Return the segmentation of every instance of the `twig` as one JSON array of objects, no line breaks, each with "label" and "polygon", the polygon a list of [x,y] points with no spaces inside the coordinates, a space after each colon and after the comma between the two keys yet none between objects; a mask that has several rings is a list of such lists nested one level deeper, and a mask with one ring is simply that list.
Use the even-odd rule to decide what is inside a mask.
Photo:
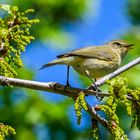
[{"label": "twig", "polygon": [[108,121],[103,118],[99,115],[97,113],[94,108],[95,107],[91,107],[87,102],[88,109],[88,113],[93,117],[91,118],[95,119],[105,127],[109,130],[108,123]]}]

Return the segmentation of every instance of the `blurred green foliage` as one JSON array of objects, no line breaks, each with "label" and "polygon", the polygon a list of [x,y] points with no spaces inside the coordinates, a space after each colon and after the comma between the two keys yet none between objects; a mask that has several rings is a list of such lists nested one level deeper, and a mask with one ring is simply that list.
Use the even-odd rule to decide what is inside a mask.
[{"label": "blurred green foliage", "polygon": [[[122,64],[122,65],[126,64],[131,61],[140,56],[140,45],[139,47],[140,41],[140,1],[138,0],[129,0],[126,2],[126,6],[124,10],[124,11],[128,11],[126,13],[126,15],[129,20],[131,24],[131,25],[127,31],[121,35],[120,34],[120,38],[125,40],[131,43],[135,44],[135,45],[132,50],[129,51]],[[116,111],[120,122],[120,126],[128,136],[129,139],[136,139],[134,140],[140,139],[140,133],[139,129],[135,127],[132,130],[131,128],[131,124],[133,127],[135,123],[135,126],[138,122],[139,125],[139,118],[138,121],[136,124],[137,117],[135,117],[135,115],[131,117],[128,115],[126,115],[126,108],[128,112],[131,110],[131,112],[139,114],[136,110],[135,112],[134,109],[125,106],[125,107],[121,104],[120,103],[117,107]],[[138,65],[128,70],[121,74],[121,76],[126,77],[128,80],[128,87],[133,89],[139,87],[140,87],[140,80],[139,76],[140,72],[140,65]],[[107,136],[102,138],[105,140],[110,140],[114,139],[105,129],[104,132],[104,136]],[[81,76],[79,78],[85,86],[89,85],[90,80],[85,80],[88,79]],[[107,89],[108,87],[104,85],[104,86],[100,88],[104,89]],[[106,99],[102,101],[104,102],[103,103],[107,101]],[[108,112],[110,111],[106,109],[107,113]],[[124,96],[121,93],[122,97]],[[111,116],[113,116],[112,114]]]},{"label": "blurred green foliage", "polygon": [[[123,36],[121,37],[124,39],[130,42],[135,44],[135,45],[131,51],[130,49],[130,51],[125,59],[124,64],[125,64],[131,61],[140,56],[140,48],[139,44],[140,40],[140,36],[139,29],[136,28],[138,27],[133,26],[135,27],[132,27],[130,31]],[[140,65],[138,65],[134,67],[122,74],[120,75],[127,77],[129,81],[129,86],[132,88],[139,87],[140,83],[140,78],[139,80],[138,76],[140,72]]]},{"label": "blurred green foliage", "polygon": [[[27,139],[34,140],[44,139],[51,140],[75,140],[79,139],[83,140],[88,138],[89,134],[87,131],[81,132],[75,131],[69,117],[69,108],[73,103],[73,101],[69,99],[66,99],[60,102],[54,103],[56,102],[49,101],[45,98],[44,98],[42,94],[37,91],[28,89],[4,87],[0,87],[0,121],[11,126],[15,128],[16,134],[16,135],[9,138],[12,140],[23,140]],[[33,79],[34,75],[34,73],[29,70],[23,68],[18,70],[19,76],[20,78],[29,79]]]},{"label": "blurred green foliage", "polygon": [[23,5],[23,1],[15,0],[11,2],[13,3],[11,4],[16,5],[22,10],[33,8],[34,8],[35,12],[35,14],[31,16],[33,16],[37,17],[41,21],[37,26],[32,28],[32,34],[38,39],[40,39],[48,42],[58,47],[61,47],[68,46],[68,44],[72,41],[72,37],[70,33],[65,29],[65,25],[68,24],[72,24],[79,20],[81,20],[87,8],[88,1],[84,0],[70,0],[72,1],[64,0],[24,0],[24,4]]},{"label": "blurred green foliage", "polygon": [[[15,67],[18,68],[22,66],[22,61],[20,57],[21,56],[21,52],[25,50],[25,48],[30,42],[30,41],[34,39],[34,37],[30,35],[29,29],[33,23],[37,23],[38,21],[37,19],[33,19],[33,20],[28,19],[27,15],[29,12],[33,12],[33,10],[27,10],[21,13],[22,12],[19,12],[17,7],[4,4],[0,4],[0,10],[4,12],[0,16],[0,75],[6,76],[9,77],[15,77],[17,74],[17,70],[16,72]],[[0,139],[5,139],[5,136],[7,136],[11,134],[15,134],[15,130],[10,126],[9,126],[2,123],[0,125]],[[3,89],[2,93],[4,91]],[[6,115],[5,119],[7,117]]]},{"label": "blurred green foliage", "polygon": [[[83,140],[88,139],[88,135],[87,131],[83,132],[76,132],[72,126],[69,118],[72,117],[68,115],[68,108],[72,103],[69,99],[58,103],[53,103],[46,100],[36,91],[26,89],[14,88],[6,88],[0,87],[0,121],[6,124],[10,125],[15,128],[17,134],[10,139],[17,140],[23,140],[27,139],[34,140],[40,139],[57,140]],[[15,0],[11,2],[11,0],[8,2],[14,5],[18,5],[20,9],[24,10],[28,8],[34,8],[36,13],[29,16],[39,18],[41,22],[32,29],[31,33],[37,37],[37,39],[46,39],[55,42],[59,36],[61,42],[67,41],[68,34],[64,29],[66,23],[74,23],[80,19],[86,10],[88,1],[84,0],[71,0],[70,2],[67,0],[49,0],[45,1],[41,0],[34,0],[29,1],[25,0],[24,1]],[[136,45],[126,58],[125,63],[140,55],[139,46],[140,37],[139,32],[139,7],[139,0],[128,0],[128,15],[132,24],[131,30],[126,33],[122,38],[136,44]],[[129,123],[130,125],[132,119],[130,118],[124,113],[126,109],[123,106],[119,105],[116,111],[120,120],[121,128],[129,135],[131,131],[129,128]],[[130,87],[138,87],[140,82],[138,76],[140,72],[140,67],[136,65],[136,67],[122,74],[128,78],[128,82]],[[30,70],[24,69],[19,69],[18,74],[20,78],[29,79],[33,79],[34,75]],[[109,134],[105,134],[104,139],[108,140],[113,138]],[[42,134],[39,134],[41,130]]]},{"label": "blurred green foliage", "polygon": [[129,17],[130,18],[133,25],[139,25],[140,23],[140,1],[138,0],[128,0],[128,6],[127,4],[128,8],[128,10],[127,8]]},{"label": "blurred green foliage", "polygon": [[[127,10],[126,8],[127,12],[128,10],[126,17],[127,15],[130,22],[131,22],[131,26],[127,32],[123,35],[120,37],[127,41],[135,44],[135,45],[132,50],[131,49],[127,56],[124,62],[124,64],[125,64],[134,59],[140,56],[140,48],[139,44],[140,40],[140,7],[139,9],[140,5],[140,1],[138,0],[128,0],[127,4],[126,5]],[[140,72],[140,65],[138,65],[136,66],[122,74],[122,76],[123,76],[127,77],[129,81],[129,85],[131,88],[138,87],[139,87],[140,83],[140,78],[139,80],[138,76]]]},{"label": "blurred green foliage", "polygon": [[[56,104],[46,100],[39,94],[39,92],[27,89],[14,88],[10,87],[0,87],[0,121],[13,127],[16,131],[16,135],[9,138],[11,139],[18,140],[23,140],[27,139],[34,140],[39,139],[56,140],[63,140],[68,139],[66,140],[88,139],[88,133],[85,132],[80,134],[74,130],[73,126],[71,125],[70,120],[68,113],[69,108],[72,103],[71,100],[65,100]],[[22,1],[17,1],[17,5],[18,5],[21,12],[21,10],[25,11],[21,13],[17,12],[16,20],[14,14],[16,15],[16,13],[11,13],[11,20],[10,25],[15,25],[15,32],[8,31],[8,34],[12,35],[13,39],[18,35],[17,42],[11,40],[12,44],[7,44],[7,47],[12,47],[13,44],[15,49],[16,48],[20,47],[21,50],[24,51],[24,47],[29,43],[30,43],[30,39],[34,39],[32,37],[27,40],[29,38],[19,38],[25,30],[26,35],[29,35],[29,30],[30,24],[34,22],[34,20],[30,20],[25,16],[28,12],[27,8],[35,8],[36,14],[30,14],[29,18],[39,17],[41,21],[38,27],[36,27],[31,31],[33,35],[35,35],[39,38],[53,38],[54,32],[58,36],[63,32],[62,27],[66,22],[72,22],[77,20],[81,17],[85,10],[86,4],[86,0],[75,0],[71,1],[71,3],[66,0],[64,1],[56,1],[50,0],[46,1],[24,1],[24,5]],[[32,80],[34,75],[29,69],[21,68],[15,71],[19,78],[29,79]],[[23,28],[18,28],[15,23],[18,20],[26,22],[25,25],[23,22]],[[8,30],[7,24],[0,24],[2,26]],[[10,7],[5,5],[5,10],[11,10]],[[6,23],[10,20],[7,18]],[[14,33],[21,33],[19,35]],[[64,41],[66,36],[64,34]],[[3,36],[6,38],[5,33]],[[76,8],[78,10],[72,10]],[[6,71],[2,74],[7,73]],[[16,61],[19,59],[15,59]]]},{"label": "blurred green foliage", "polygon": [[[123,65],[131,61],[140,56],[140,45],[139,47],[140,41],[140,7],[140,1],[138,0],[129,0],[126,2],[126,6],[124,10],[127,11],[126,15],[129,20],[131,24],[131,26],[124,34],[119,37],[131,43],[135,44],[135,45],[132,50],[129,51],[122,65]],[[128,108],[123,106],[122,104],[119,104],[116,111],[119,119],[120,121],[120,126],[128,136],[129,139],[136,139],[134,140],[140,139],[140,133],[139,129],[135,128],[131,129],[130,126],[137,123],[134,123],[137,120],[134,114],[133,118],[127,115],[126,114],[126,108],[128,112],[135,113],[134,109],[128,107]],[[139,87],[140,87],[140,80],[139,76],[140,72],[140,65],[138,65],[124,72],[121,76],[126,77],[128,80],[128,87],[133,89]],[[106,132],[105,135],[108,135],[105,139],[107,140],[111,140],[115,138],[111,136],[107,134],[109,132]],[[133,119],[135,119],[135,120],[133,123]],[[139,122],[138,123],[139,125]]]}]

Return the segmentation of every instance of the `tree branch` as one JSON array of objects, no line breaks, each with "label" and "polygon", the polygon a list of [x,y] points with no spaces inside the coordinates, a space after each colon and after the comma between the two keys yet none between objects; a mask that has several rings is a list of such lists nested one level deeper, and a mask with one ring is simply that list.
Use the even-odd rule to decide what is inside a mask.
[{"label": "tree branch", "polygon": [[[2,76],[0,76],[0,85],[7,86],[11,85],[14,86],[28,88],[32,89],[45,91],[52,92],[63,95],[70,97],[72,97],[72,98],[77,96],[77,93],[80,93],[82,90],[85,94],[86,95],[95,95],[98,93],[95,91],[83,89],[78,88],[70,87],[65,88],[65,85],[60,84],[55,82],[40,82],[28,80],[19,79],[15,78],[11,78]],[[108,94],[101,92],[99,92],[99,96],[101,97],[108,96]]]},{"label": "tree branch", "polygon": [[[11,78],[2,76],[0,76],[0,84],[4,86],[9,86],[9,85],[21,87],[33,89],[37,90],[41,90],[45,91],[52,92],[63,95],[73,98],[75,101],[75,99],[80,92],[82,91],[87,95],[96,95],[97,93],[98,92],[88,89],[83,89],[71,87],[69,87],[65,89],[65,85],[60,84],[55,82],[41,82],[26,80],[19,79],[15,78]],[[110,79],[129,69],[140,63],[140,57],[132,61],[126,65],[120,68],[112,73],[105,76],[99,80],[94,83],[98,86],[100,86],[105,83],[105,81]],[[110,129],[108,125],[108,121],[103,118],[99,115],[97,113],[94,108],[95,107],[92,107],[87,103],[88,108],[87,112],[91,115],[93,119],[95,119],[104,126],[110,131]],[[100,92],[99,91],[98,96],[102,97],[107,96],[109,96],[110,95],[102,92]],[[93,86],[92,84],[91,88]]]},{"label": "tree branch", "polygon": [[[60,84],[55,82],[40,82],[28,80],[19,79],[15,78],[11,78],[2,76],[0,76],[0,84],[4,86],[9,85],[21,87],[33,89],[37,90],[41,90],[50,92],[54,92],[55,93],[64,95],[69,97],[73,97],[77,96],[77,92],[78,94],[81,90],[82,91],[87,95],[96,95],[97,92],[92,90],[87,89],[83,89],[71,87],[67,87],[65,90],[65,85]],[[100,79],[95,82],[96,85],[99,86],[100,86],[105,83],[105,81],[113,78],[114,77],[115,77],[121,73],[140,63],[140,57],[138,57],[138,58],[130,62],[124,66],[120,68],[112,73],[107,75]],[[108,94],[106,93],[100,92],[98,93],[100,97],[108,96]]]}]

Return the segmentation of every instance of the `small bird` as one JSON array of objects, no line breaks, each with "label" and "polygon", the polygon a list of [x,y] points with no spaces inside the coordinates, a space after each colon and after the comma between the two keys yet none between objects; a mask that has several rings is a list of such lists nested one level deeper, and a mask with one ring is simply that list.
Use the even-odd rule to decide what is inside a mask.
[{"label": "small bird", "polygon": [[60,64],[61,65],[67,65],[67,84],[65,85],[69,85],[69,69],[70,65],[72,67],[78,72],[82,75],[86,76],[91,79],[100,78],[116,70],[120,65],[125,55],[127,54],[128,50],[132,49],[132,46],[135,44],[130,44],[127,42],[123,40],[114,40],[109,42],[104,45],[100,46],[90,46],[74,50],[64,54],[58,55],[56,60],[54,60],[42,66],[40,69],[43,69],[51,66]]}]

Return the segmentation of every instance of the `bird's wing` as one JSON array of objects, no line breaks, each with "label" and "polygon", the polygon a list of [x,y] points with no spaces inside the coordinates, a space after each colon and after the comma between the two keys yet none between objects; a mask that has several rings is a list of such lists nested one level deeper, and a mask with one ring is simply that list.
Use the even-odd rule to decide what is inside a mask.
[{"label": "bird's wing", "polygon": [[94,47],[90,46],[90,47],[83,48],[74,50],[70,52],[60,55],[57,56],[57,58],[62,58],[72,56],[77,56],[89,58],[94,58],[102,60],[106,60],[110,61],[110,60],[114,59],[115,55],[114,56],[114,51],[110,48],[112,47],[101,46],[103,47]]}]

